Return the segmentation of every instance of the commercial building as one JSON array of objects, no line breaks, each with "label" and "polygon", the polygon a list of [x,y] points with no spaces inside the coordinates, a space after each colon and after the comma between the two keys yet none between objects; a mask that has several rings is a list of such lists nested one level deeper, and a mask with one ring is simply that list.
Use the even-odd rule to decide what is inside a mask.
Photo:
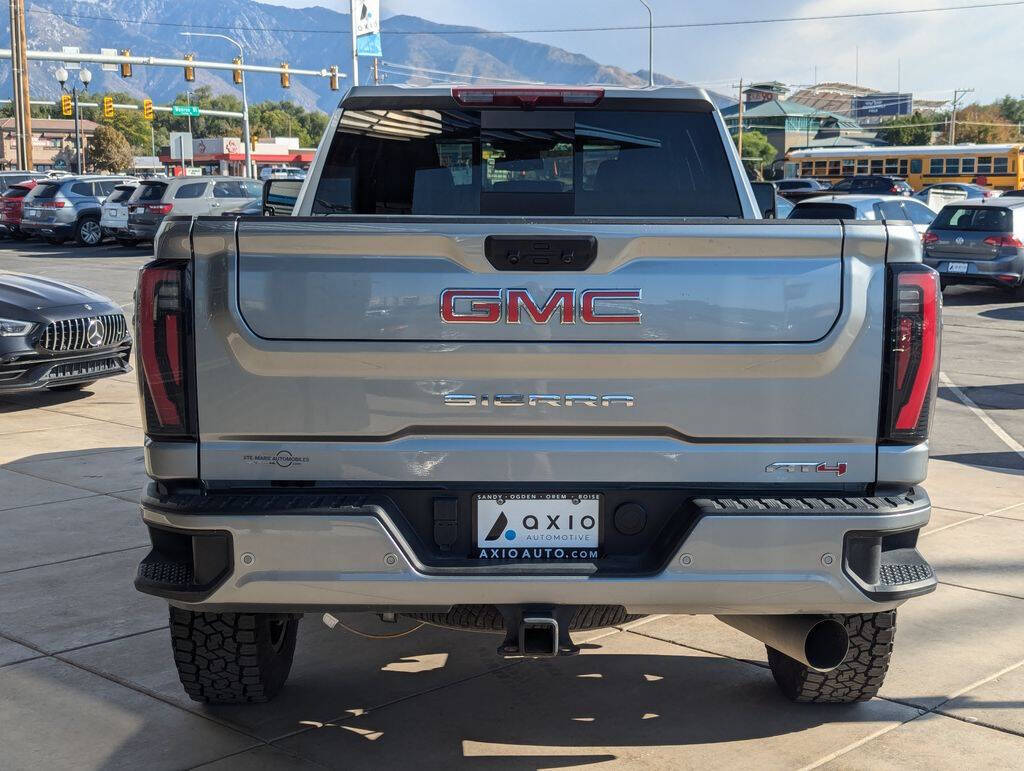
[{"label": "commercial building", "polygon": [[[243,140],[237,137],[193,138],[192,160],[184,164],[180,159],[172,159],[169,146],[160,149],[159,160],[172,167],[171,173],[178,175],[185,173],[185,165],[201,169],[204,174],[219,174],[240,175],[244,174],[245,150]],[[312,161],[316,148],[300,148],[298,139],[294,137],[278,137],[259,141],[251,149],[252,160],[258,168],[266,165],[289,166],[306,169]]]},{"label": "commercial building", "polygon": [[[74,161],[75,123],[73,119],[49,119],[33,118],[32,123],[32,153],[34,169],[40,171],[57,170],[74,170]],[[14,118],[8,118],[0,121],[0,168],[12,168],[17,162]],[[98,124],[90,120],[80,119],[80,130],[88,159],[88,145]]]}]

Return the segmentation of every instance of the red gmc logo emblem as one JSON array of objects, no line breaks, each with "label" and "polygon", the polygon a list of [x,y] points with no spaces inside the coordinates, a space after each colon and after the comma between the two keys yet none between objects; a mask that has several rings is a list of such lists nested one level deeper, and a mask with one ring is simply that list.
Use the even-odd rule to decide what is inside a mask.
[{"label": "red gmc logo emblem", "polygon": [[578,320],[588,324],[640,324],[642,313],[638,310],[628,308],[627,302],[641,299],[641,289],[580,290],[566,289],[555,289],[546,300],[538,304],[526,289],[445,289],[440,295],[440,315],[444,323],[494,324],[498,323],[519,324],[527,318],[536,324],[546,324],[556,321],[560,324],[575,324]]}]

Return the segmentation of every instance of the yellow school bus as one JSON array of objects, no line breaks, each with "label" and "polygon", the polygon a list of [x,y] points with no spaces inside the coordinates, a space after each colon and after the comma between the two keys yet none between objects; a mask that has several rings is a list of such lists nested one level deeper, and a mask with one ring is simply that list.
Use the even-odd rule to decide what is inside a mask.
[{"label": "yellow school bus", "polygon": [[915,190],[934,184],[951,182],[974,183],[1000,190],[1024,189],[1023,143],[1009,144],[983,144],[873,147],[801,149],[792,150],[785,156],[785,177],[812,177],[836,182],[844,177],[873,174],[903,177]]}]

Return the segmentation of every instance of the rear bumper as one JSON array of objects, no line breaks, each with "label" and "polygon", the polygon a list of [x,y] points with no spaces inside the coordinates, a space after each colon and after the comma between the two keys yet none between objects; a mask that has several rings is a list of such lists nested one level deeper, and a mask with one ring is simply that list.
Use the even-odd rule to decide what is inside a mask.
[{"label": "rear bumper", "polygon": [[[1020,283],[1024,273],[1024,252],[1010,257],[988,260],[982,260],[945,255],[940,260],[926,255],[923,260],[925,264],[939,272],[944,284],[980,284],[1002,286],[1013,286]],[[968,266],[968,273],[949,273],[947,267],[950,262],[966,262]]]},{"label": "rear bumper", "polygon": [[23,220],[20,227],[23,232],[29,235],[34,236],[69,237],[74,233],[75,227],[75,223],[53,222],[40,222],[28,220]]},{"label": "rear bumper", "polygon": [[140,591],[166,598],[180,607],[211,611],[440,610],[463,604],[623,605],[630,613],[727,614],[859,613],[891,609],[909,597],[934,590],[935,576],[915,547],[918,530],[928,522],[931,502],[917,489],[883,498],[775,499],[692,499],[693,521],[659,569],[643,574],[604,574],[591,563],[438,567],[420,558],[422,549],[388,510],[368,496],[244,494],[143,499],[142,512],[154,540],[154,549],[144,561],[135,584]]},{"label": "rear bumper", "polygon": [[134,238],[142,240],[152,240],[160,226],[160,223],[153,224],[141,223],[129,221],[125,231],[129,235]]}]

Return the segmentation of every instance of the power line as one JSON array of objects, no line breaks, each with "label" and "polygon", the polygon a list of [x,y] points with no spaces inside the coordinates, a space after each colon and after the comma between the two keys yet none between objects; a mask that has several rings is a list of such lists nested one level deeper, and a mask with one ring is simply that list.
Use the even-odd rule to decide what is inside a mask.
[{"label": "power line", "polygon": [[[966,10],[991,9],[1024,5],[1024,0],[1008,0],[1010,1],[911,9],[872,11],[804,16],[728,20],[701,22],[655,24],[655,29],[685,29],[789,23],[811,21],[842,20],[936,13]],[[74,13],[60,13],[46,9],[28,8],[27,12],[44,14],[65,18],[88,19],[119,23],[182,28],[194,28],[238,31],[287,32],[315,34],[348,35],[350,31],[297,28],[282,28],[236,25],[218,25],[133,19]],[[389,30],[384,33],[389,36],[405,36],[422,35],[433,36],[511,34],[535,34],[647,30],[649,25],[615,25],[611,26],[545,28],[528,28],[493,30],[470,28],[428,32],[404,30]]]}]

